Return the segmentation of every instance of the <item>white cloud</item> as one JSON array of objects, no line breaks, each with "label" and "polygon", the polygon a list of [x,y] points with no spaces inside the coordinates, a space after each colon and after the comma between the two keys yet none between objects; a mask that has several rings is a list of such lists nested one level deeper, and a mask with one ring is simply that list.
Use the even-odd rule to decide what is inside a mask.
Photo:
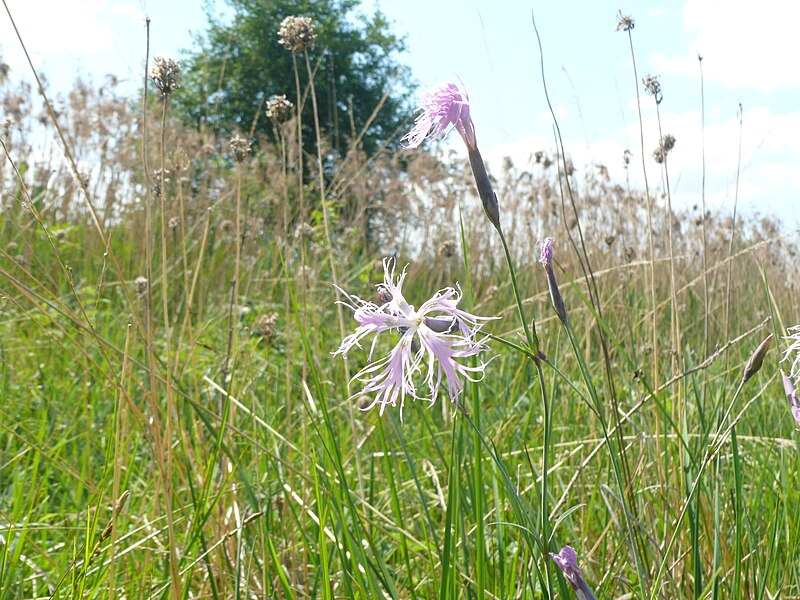
[{"label": "white cloud", "polygon": [[[741,166],[739,170],[738,210],[744,214],[760,213],[780,216],[788,227],[800,226],[800,173],[795,166],[800,163],[800,110],[787,114],[774,114],[767,106],[756,106],[744,112],[741,130]],[[662,133],[675,135],[677,143],[667,159],[674,207],[687,208],[701,204],[701,190],[703,171],[703,141],[705,146],[706,203],[709,208],[732,210],[736,187],[740,132],[739,118],[735,114],[706,126],[704,141],[699,110],[683,113],[661,112]],[[584,171],[596,164],[603,164],[608,168],[612,181],[625,182],[626,174],[623,164],[623,153],[626,148],[633,153],[628,173],[632,186],[644,189],[638,121],[588,145],[582,140],[565,140],[566,152],[576,166]],[[492,170],[498,169],[504,156],[509,156],[518,167],[530,164],[534,151],[553,148],[552,140],[542,136],[532,136],[518,141],[489,148],[484,154]],[[651,191],[662,188],[662,169],[651,156],[658,143],[658,123],[654,109],[643,110],[645,162]]]},{"label": "white cloud", "polygon": [[142,8],[131,2],[116,2],[111,7],[112,12],[117,15],[128,18],[131,24],[138,25],[144,24],[145,14]]},{"label": "white cloud", "polygon": [[[16,23],[23,41],[31,54],[36,57],[67,54],[77,56],[86,53],[98,53],[111,49],[114,35],[111,26],[102,16],[107,7],[107,0],[34,1],[28,0],[9,0],[9,9]],[[5,43],[4,51],[14,60],[22,56],[16,36],[8,19],[4,14],[0,22],[0,37]]]},{"label": "white cloud", "polygon": [[800,71],[794,63],[800,54],[800,38],[797,34],[797,25],[800,21],[800,3],[777,0],[767,0],[757,3],[747,0],[688,0],[683,11],[684,26],[693,39],[685,56],[673,58],[657,55],[653,56],[653,63],[661,72],[696,75],[698,71],[697,53],[703,56],[704,75],[709,80],[719,81],[733,89],[745,88],[766,91],[800,86]]},{"label": "white cloud", "polygon": [[[560,123],[569,117],[569,110],[565,106],[561,105],[555,105],[553,108],[553,112]],[[549,125],[552,123],[552,116],[551,111],[547,110],[539,113],[539,120]]]}]

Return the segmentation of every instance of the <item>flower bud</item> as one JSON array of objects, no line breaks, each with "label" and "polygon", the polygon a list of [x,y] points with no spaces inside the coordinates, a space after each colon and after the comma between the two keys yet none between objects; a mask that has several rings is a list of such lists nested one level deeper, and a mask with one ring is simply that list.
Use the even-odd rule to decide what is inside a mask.
[{"label": "flower bud", "polygon": [[478,149],[475,148],[468,151],[469,160],[480,198],[486,215],[490,221],[499,232],[501,231],[497,196],[493,190],[484,162]]},{"label": "flower bud", "polygon": [[565,306],[558,285],[552,265],[553,252],[552,245],[552,238],[549,237],[544,240],[540,256],[540,262],[543,266],[547,275],[548,285],[552,305],[559,319],[566,325],[567,320],[567,315]]},{"label": "flower bud", "polygon": [[755,375],[762,367],[764,358],[772,343],[773,339],[773,334],[770,334],[757,348],[748,361],[745,367],[743,377],[743,383],[747,381]]},{"label": "flower bud", "polygon": [[561,570],[567,582],[573,589],[580,600],[596,600],[595,595],[586,583],[580,570],[577,563],[577,552],[570,546],[568,545],[563,547],[559,553],[549,553],[551,558]]}]

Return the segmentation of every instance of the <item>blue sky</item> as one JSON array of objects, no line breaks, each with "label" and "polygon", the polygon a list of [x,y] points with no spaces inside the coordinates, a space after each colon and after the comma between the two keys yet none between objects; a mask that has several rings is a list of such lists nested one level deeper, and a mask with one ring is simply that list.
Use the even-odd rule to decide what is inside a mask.
[{"label": "blue sky", "polygon": [[[520,166],[537,150],[552,148],[552,125],[543,94],[536,41],[530,17],[534,10],[542,41],[548,86],[568,153],[579,168],[596,163],[605,164],[614,178],[623,179],[622,154],[626,148],[634,152],[631,181],[642,183],[634,80],[627,34],[615,30],[618,9],[635,17],[633,35],[639,78],[648,73],[660,76],[664,97],[660,110],[663,131],[674,135],[678,141],[670,159],[670,175],[677,202],[685,207],[699,202],[701,170],[700,84],[697,54],[704,56],[706,129],[707,199],[714,206],[732,209],[739,142],[738,105],[743,103],[742,164],[739,193],[740,210],[781,215],[788,227],[800,227],[800,73],[795,62],[800,55],[800,40],[794,29],[800,20],[800,4],[779,0],[765,0],[757,7],[743,0],[664,0],[654,3],[589,0],[566,2],[498,0],[491,4],[478,0],[364,0],[364,10],[381,9],[407,38],[408,52],[402,57],[423,86],[460,77],[470,93],[480,147],[491,167],[507,154]],[[151,55],[176,56],[191,44],[190,31],[202,31],[206,20],[201,2],[185,0],[9,0],[9,7],[36,62],[55,87],[67,85],[77,73],[99,82],[108,71],[138,83],[144,51],[144,14],[151,17]],[[652,98],[643,97],[647,164],[650,181],[660,181],[659,169],[649,156],[659,139]],[[5,14],[0,14],[0,36],[4,58],[23,77],[27,76]]]}]

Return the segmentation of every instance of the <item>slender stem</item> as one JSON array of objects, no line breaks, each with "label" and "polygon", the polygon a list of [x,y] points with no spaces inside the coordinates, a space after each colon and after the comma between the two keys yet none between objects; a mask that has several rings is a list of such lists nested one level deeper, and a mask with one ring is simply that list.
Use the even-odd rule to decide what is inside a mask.
[{"label": "slender stem", "polygon": [[542,463],[540,519],[540,531],[544,561],[545,575],[547,582],[547,597],[552,597],[552,576],[549,562],[547,558],[550,546],[550,529],[548,505],[548,480],[551,426],[550,405],[548,401],[546,388],[540,355],[540,346],[534,320],[528,324],[525,314],[513,263],[505,236],[501,228],[496,227],[501,240],[510,277],[519,317],[522,324],[528,346],[533,350],[532,360],[536,368],[541,392],[544,426],[544,439],[542,453]]},{"label": "slender stem", "polygon": [[[583,378],[589,391],[593,404],[592,408],[601,425],[605,444],[608,449],[616,482],[620,496],[619,500],[622,505],[630,548],[634,558],[640,583],[640,591],[641,597],[645,597],[645,571],[642,567],[642,563],[631,517],[631,512],[628,507],[628,498],[617,451],[621,454],[622,448],[616,450],[612,444],[605,416],[605,412],[584,359],[579,350],[579,343],[569,322],[565,322],[564,326]],[[618,421],[615,428],[618,432],[622,425]]]},{"label": "slender stem", "polygon": [[533,350],[534,355],[538,355],[540,348],[537,334],[535,328],[535,322],[529,326],[524,313],[524,309],[518,286],[515,270],[506,239],[501,229],[498,229],[505,256],[506,261],[510,276],[514,295],[520,320],[523,328],[528,346]]},{"label": "slender stem", "polygon": [[[309,79],[316,138],[320,198],[329,265],[333,284],[338,287],[339,283],[333,256],[333,249],[330,228],[330,219],[327,200],[323,165],[321,131],[319,121],[319,115],[313,74],[307,50],[304,50],[305,63]],[[337,318],[341,337],[343,340],[346,335],[342,305],[336,302]],[[353,402],[347,402],[349,421],[353,438],[357,438]],[[360,454],[356,453],[356,466],[361,492],[364,488]],[[348,382],[348,396],[349,392],[350,372],[346,360],[344,364],[346,378]]]},{"label": "slender stem", "polygon": [[628,29],[628,34],[634,75],[640,133],[640,148],[647,206],[648,237],[650,265],[650,280],[652,323],[653,365],[653,379],[658,385],[659,377],[659,368],[658,357],[659,353],[657,329],[657,315],[655,293],[655,266],[652,219],[652,201],[649,191],[644,144],[644,133],[639,88],[639,81],[631,32]]},{"label": "slender stem", "polygon": [[[706,201],[705,193],[706,175],[705,152],[705,115],[704,92],[704,81],[702,63],[702,57],[698,55],[698,59],[700,70],[701,114],[701,139],[702,169],[701,192],[701,207],[702,211],[701,220],[702,230],[704,291],[704,354],[706,357],[709,353],[709,323],[710,311],[708,270],[707,261]],[[705,393],[702,398],[705,400]]]},{"label": "slender stem", "polygon": [[[663,167],[664,183],[667,199],[667,213],[668,235],[670,270],[671,298],[671,307],[670,316],[673,351],[671,355],[672,377],[678,372],[680,367],[678,359],[681,348],[681,334],[678,308],[677,289],[675,278],[675,270],[673,232],[673,219],[671,193],[668,166],[668,151],[664,148],[663,157]],[[663,134],[658,99],[654,96],[660,143],[662,143],[664,138]],[[680,398],[678,404],[681,405]]]},{"label": "slender stem", "polygon": [[164,361],[167,366],[164,373],[166,397],[166,422],[163,447],[165,463],[164,485],[165,499],[166,503],[169,547],[169,562],[173,593],[177,596],[180,592],[179,570],[174,525],[172,485],[172,418],[173,408],[172,380],[170,368],[171,350],[171,330],[169,316],[169,304],[167,260],[167,248],[166,185],[166,166],[165,162],[166,140],[166,119],[168,107],[168,95],[164,94],[163,101],[160,134],[160,189],[161,225],[161,290],[166,360]]},{"label": "slender stem", "polygon": [[[297,161],[299,208],[300,209],[299,220],[301,234],[300,238],[301,268],[300,272],[301,286],[303,326],[306,326],[307,314],[306,263],[306,249],[304,228],[306,215],[304,192],[304,158],[302,128],[302,112],[303,106],[298,68],[296,58],[296,54],[293,50],[292,59],[296,90],[296,109]],[[303,379],[306,379],[306,365],[304,356],[303,371]]]}]

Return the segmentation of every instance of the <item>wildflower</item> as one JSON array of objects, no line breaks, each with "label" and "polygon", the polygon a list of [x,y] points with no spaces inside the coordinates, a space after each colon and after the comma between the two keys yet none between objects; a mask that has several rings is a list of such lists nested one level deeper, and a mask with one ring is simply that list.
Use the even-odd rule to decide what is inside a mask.
[{"label": "wildflower", "polygon": [[316,37],[312,21],[309,17],[287,16],[281,23],[278,34],[280,44],[285,48],[294,52],[301,52],[308,48],[313,47]]},{"label": "wildflower", "polygon": [[596,600],[595,596],[584,580],[577,563],[577,555],[575,550],[571,546],[565,545],[558,554],[550,552],[550,556],[562,572],[567,582],[573,589],[580,600]]},{"label": "wildflower", "polygon": [[544,267],[547,277],[552,306],[562,323],[566,324],[567,316],[564,302],[559,290],[552,265],[553,252],[552,243],[552,238],[547,237],[543,242],[540,257],[540,262]]},{"label": "wildflower", "polygon": [[762,367],[764,358],[773,341],[773,334],[769,334],[759,345],[748,361],[745,367],[743,377],[743,383],[747,381],[757,373]]},{"label": "wildflower", "polygon": [[379,404],[381,416],[387,405],[396,406],[399,400],[401,421],[405,398],[423,399],[417,392],[415,376],[423,373],[429,404],[434,405],[444,380],[451,401],[460,408],[459,399],[464,387],[462,377],[474,382],[481,379],[487,363],[481,362],[475,366],[464,365],[459,361],[479,354],[486,347],[486,338],[477,338],[483,323],[487,318],[477,316],[456,308],[461,299],[460,289],[449,287],[441,290],[415,310],[403,296],[402,287],[406,274],[405,268],[395,282],[395,264],[393,259],[384,259],[384,282],[378,286],[379,305],[337,289],[348,299],[341,303],[352,309],[358,325],[355,332],[344,339],[334,355],[340,354],[344,356],[370,334],[377,335],[370,346],[369,357],[370,362],[380,334],[389,331],[400,332],[400,340],[387,355],[366,365],[352,378],[364,384],[364,388],[354,394],[352,398],[375,394],[370,404],[358,402],[361,410],[368,410]]},{"label": "wildflower", "polygon": [[164,98],[180,87],[178,81],[181,71],[179,62],[173,59],[158,56],[154,60],[151,76],[156,87]]},{"label": "wildflower", "polygon": [[800,325],[796,325],[788,329],[789,335],[783,338],[792,343],[785,352],[782,361],[788,361],[793,354],[795,356],[791,366],[789,376],[797,383],[800,378]]},{"label": "wildflower", "polygon": [[800,425],[800,399],[790,377],[788,377],[782,370],[781,373],[785,392],[789,401],[791,412],[796,422]]},{"label": "wildflower", "polygon": [[294,106],[292,102],[287,99],[286,95],[272,95],[266,102],[266,116],[276,123],[284,123],[291,117]]},{"label": "wildflower", "polygon": [[497,197],[493,190],[483,159],[478,149],[474,124],[470,115],[469,95],[454,83],[443,83],[429,90],[422,95],[420,108],[413,129],[400,140],[407,140],[409,149],[419,147],[426,138],[434,138],[445,137],[452,128],[456,129],[466,144],[470,164],[484,211],[492,224],[500,231],[499,213]]},{"label": "wildflower", "polygon": [[456,129],[465,141],[468,149],[477,149],[475,130],[470,114],[469,95],[453,83],[443,83],[425,92],[421,97],[420,112],[411,131],[403,137],[401,141],[407,140],[409,149],[419,147],[426,138],[432,138],[445,137],[451,127]]}]

